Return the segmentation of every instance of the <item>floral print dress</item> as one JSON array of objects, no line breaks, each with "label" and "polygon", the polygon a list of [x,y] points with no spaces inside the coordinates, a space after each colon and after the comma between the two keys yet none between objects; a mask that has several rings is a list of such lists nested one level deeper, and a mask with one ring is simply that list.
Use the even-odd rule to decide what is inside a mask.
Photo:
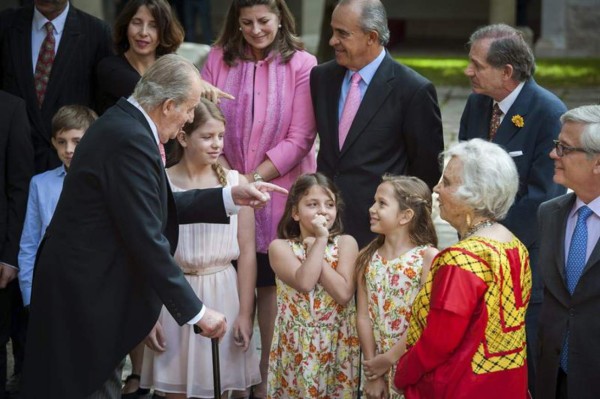
[{"label": "floral print dress", "polygon": [[[274,399],[309,398],[329,399],[342,398],[346,399],[355,398],[358,385],[359,343],[356,328],[356,310],[354,298],[350,300],[347,305],[339,305],[319,283],[311,292],[303,293],[297,291],[277,278],[277,315],[269,362],[268,385],[268,398]],[[325,259],[334,269],[338,265],[338,235],[326,246]],[[306,248],[301,242],[289,241],[289,245],[299,260],[304,261],[306,257]]]},{"label": "floral print dress", "polygon": [[[376,251],[365,270],[365,283],[368,301],[368,312],[372,323],[377,355],[386,352],[397,342],[407,329],[410,321],[411,309],[413,301],[420,289],[424,253],[430,246],[425,245],[415,247],[393,260],[386,260]],[[396,393],[392,388],[396,366],[394,365],[387,374],[385,378],[388,385],[391,399],[399,399],[403,397]]]}]

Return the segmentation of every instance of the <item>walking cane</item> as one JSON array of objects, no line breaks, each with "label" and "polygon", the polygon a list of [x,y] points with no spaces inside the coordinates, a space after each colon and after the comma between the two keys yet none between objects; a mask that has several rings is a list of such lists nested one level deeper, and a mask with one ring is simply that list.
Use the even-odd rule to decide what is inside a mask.
[{"label": "walking cane", "polygon": [[[213,377],[214,395],[215,399],[221,399],[221,385],[220,372],[219,349],[219,338],[211,338],[212,354]],[[197,325],[193,325],[193,329],[196,334],[201,334],[201,329]]]}]

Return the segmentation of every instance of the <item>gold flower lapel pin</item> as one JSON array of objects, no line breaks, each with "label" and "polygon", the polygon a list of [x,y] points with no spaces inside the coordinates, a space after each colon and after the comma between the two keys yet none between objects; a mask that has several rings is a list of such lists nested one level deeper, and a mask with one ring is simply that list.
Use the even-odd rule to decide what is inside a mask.
[{"label": "gold flower lapel pin", "polygon": [[512,123],[519,128],[522,128],[524,125],[524,120],[522,116],[518,114],[515,114],[511,119]]}]

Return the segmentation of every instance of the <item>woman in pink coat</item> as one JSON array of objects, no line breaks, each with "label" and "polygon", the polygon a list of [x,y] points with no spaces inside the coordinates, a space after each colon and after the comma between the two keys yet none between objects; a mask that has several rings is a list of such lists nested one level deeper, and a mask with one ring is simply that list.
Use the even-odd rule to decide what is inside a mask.
[{"label": "woman in pink coat", "polygon": [[[230,6],[222,32],[210,52],[202,73],[203,79],[235,97],[235,100],[221,100],[221,108],[227,120],[224,149],[225,160],[228,166],[243,173],[249,181],[265,180],[289,189],[299,175],[316,171],[314,144],[316,133],[309,83],[310,70],[316,65],[316,58],[304,51],[304,45],[295,34],[295,24],[292,14],[283,0],[234,0]],[[276,227],[283,213],[286,196],[276,193],[266,207],[256,212],[257,284],[257,306],[262,348],[261,365],[262,384],[255,388],[255,397],[264,397],[266,392],[266,377],[276,306],[274,274],[268,262],[267,248],[276,235]]]}]

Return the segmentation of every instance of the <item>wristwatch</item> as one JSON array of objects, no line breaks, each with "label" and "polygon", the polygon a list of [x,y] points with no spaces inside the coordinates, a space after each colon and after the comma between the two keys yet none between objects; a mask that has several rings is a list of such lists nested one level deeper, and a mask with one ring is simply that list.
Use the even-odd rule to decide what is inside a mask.
[{"label": "wristwatch", "polygon": [[254,182],[264,182],[264,180],[262,176],[256,171],[254,171],[253,174],[253,178]]}]

